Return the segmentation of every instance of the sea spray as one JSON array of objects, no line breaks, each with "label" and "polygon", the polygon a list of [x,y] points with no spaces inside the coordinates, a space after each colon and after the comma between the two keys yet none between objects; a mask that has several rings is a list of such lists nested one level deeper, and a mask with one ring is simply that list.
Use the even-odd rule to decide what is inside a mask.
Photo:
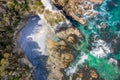
[{"label": "sea spray", "polygon": [[90,50],[90,54],[91,54],[96,57],[99,58],[101,58],[107,56],[110,52],[111,54],[110,47],[108,44],[107,45],[105,41],[101,40],[94,40],[96,41],[92,43],[92,47],[93,45],[91,52]]},{"label": "sea spray", "polygon": [[79,65],[83,66],[81,65],[86,61],[84,60],[88,59],[88,57],[85,53],[81,52],[81,54],[77,55],[79,56],[75,58],[77,59],[73,62],[72,61],[72,65],[71,63],[68,68],[65,70],[67,75],[72,75],[78,71],[79,70],[77,70]]}]

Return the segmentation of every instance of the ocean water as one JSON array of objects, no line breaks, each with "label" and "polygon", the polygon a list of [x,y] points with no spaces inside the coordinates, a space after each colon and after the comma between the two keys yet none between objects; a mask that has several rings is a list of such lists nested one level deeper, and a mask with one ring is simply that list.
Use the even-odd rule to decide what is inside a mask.
[{"label": "ocean water", "polygon": [[[79,66],[81,66],[82,67],[84,63],[88,64],[90,68],[95,68],[98,73],[99,73],[100,77],[101,77],[105,80],[120,80],[120,66],[118,66],[118,62],[120,59],[120,0],[103,0],[103,2],[102,4],[98,6],[94,6],[94,10],[98,11],[98,15],[95,17],[89,18],[89,19],[86,26],[83,26],[81,25],[77,22],[73,21],[72,24],[79,29],[82,33],[84,37],[81,41],[81,46],[77,46],[77,47],[81,52],[79,53],[79,57],[78,55],[73,62],[72,61],[66,70],[65,70],[67,75],[71,75],[79,70]],[[102,28],[98,25],[101,23],[105,23],[106,26],[103,28]],[[82,60],[83,60],[82,63],[78,62]],[[83,55],[85,56],[86,54],[86,57],[83,57]]]}]

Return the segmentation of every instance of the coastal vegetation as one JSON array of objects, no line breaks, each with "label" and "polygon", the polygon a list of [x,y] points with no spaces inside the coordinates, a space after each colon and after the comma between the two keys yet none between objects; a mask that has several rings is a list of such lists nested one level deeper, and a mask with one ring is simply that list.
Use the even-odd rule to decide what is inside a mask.
[{"label": "coastal vegetation", "polygon": [[[33,0],[35,1],[29,0],[0,0],[0,79],[3,80],[18,80],[23,79],[21,80],[28,79],[29,79],[31,74],[30,72],[29,74],[29,66],[21,62],[22,58],[25,58],[24,54],[20,51],[15,48],[14,41],[16,41],[12,38],[14,38],[14,34],[17,29],[16,29],[18,25],[19,22],[27,16],[33,14],[35,14],[43,9],[43,4],[42,6],[41,0]],[[38,10],[33,10],[33,7],[37,9]]]},{"label": "coastal vegetation", "polygon": [[61,22],[64,22],[65,20],[63,15],[59,12],[54,12],[47,10],[46,9],[43,13],[45,19],[50,26],[54,26]]}]

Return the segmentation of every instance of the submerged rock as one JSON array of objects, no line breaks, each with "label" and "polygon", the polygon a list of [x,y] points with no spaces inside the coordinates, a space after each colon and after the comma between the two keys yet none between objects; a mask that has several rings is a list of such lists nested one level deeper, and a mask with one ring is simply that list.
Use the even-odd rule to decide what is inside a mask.
[{"label": "submerged rock", "polygon": [[90,67],[86,64],[85,63],[84,67],[80,68],[80,70],[76,73],[74,73],[75,80],[102,80],[99,76],[95,69],[88,68]]}]

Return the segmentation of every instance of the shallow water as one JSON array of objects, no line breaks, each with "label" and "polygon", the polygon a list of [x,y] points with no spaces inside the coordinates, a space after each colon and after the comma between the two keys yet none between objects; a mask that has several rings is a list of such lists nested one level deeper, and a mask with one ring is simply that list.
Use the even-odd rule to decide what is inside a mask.
[{"label": "shallow water", "polygon": [[[77,58],[69,65],[69,67],[65,70],[68,75],[70,75],[75,72],[75,67],[77,72],[79,62],[82,58],[81,54],[84,52],[88,57],[89,58],[86,58],[84,62],[79,64],[82,68],[83,63],[87,63],[91,68],[95,68],[101,77],[106,80],[115,80],[115,79],[119,80],[120,78],[118,78],[120,75],[120,67],[119,69],[117,63],[113,63],[119,61],[120,59],[120,43],[119,45],[120,38],[119,34],[120,26],[120,0],[103,0],[103,3],[99,6],[98,6],[94,9],[100,13],[97,16],[90,19],[89,20],[87,24],[88,25],[83,27],[83,26],[76,22],[72,22],[73,25],[79,29],[82,33],[84,37],[84,38],[81,43],[82,43],[82,45],[77,47],[82,50],[81,51],[79,57],[75,57]],[[103,28],[99,28],[98,24],[102,23],[100,22],[104,22],[106,25],[106,27],[102,29]],[[115,51],[111,51],[111,48],[116,48],[116,50]],[[112,64],[111,59],[115,60],[114,61]],[[113,41],[117,39],[117,42]],[[69,69],[74,69],[74,71],[72,70]],[[71,72],[72,71],[74,72]]]}]

